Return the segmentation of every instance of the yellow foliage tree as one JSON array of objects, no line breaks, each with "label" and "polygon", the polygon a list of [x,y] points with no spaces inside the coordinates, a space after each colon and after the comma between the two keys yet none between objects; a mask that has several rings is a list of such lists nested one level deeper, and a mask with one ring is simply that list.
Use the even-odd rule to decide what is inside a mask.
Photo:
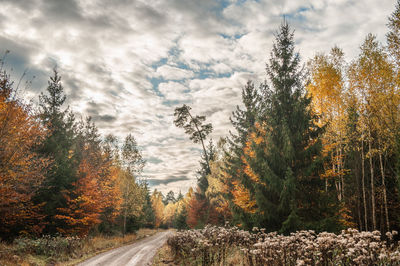
[{"label": "yellow foliage tree", "polygon": [[344,158],[344,153],[343,149],[346,144],[346,107],[345,103],[344,66],[343,52],[340,48],[334,47],[329,55],[320,54],[315,56],[308,64],[311,75],[307,90],[312,97],[312,105],[313,111],[319,116],[318,126],[325,128],[325,132],[322,138],[323,146],[323,152],[325,156],[330,156],[330,162],[325,164],[325,172],[323,176],[326,180],[326,191],[328,188],[328,179],[333,179],[337,193],[338,201],[343,201],[344,197],[345,187],[344,177],[346,172]]},{"label": "yellow foliage tree", "polygon": [[151,197],[152,206],[155,214],[155,227],[159,227],[164,221],[164,205],[162,199],[163,199],[162,196],[161,192],[160,192],[155,189]]}]

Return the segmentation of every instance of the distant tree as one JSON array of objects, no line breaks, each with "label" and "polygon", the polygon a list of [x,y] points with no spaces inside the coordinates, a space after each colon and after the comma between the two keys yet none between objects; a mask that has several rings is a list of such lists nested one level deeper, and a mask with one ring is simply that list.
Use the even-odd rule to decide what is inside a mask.
[{"label": "distant tree", "polygon": [[153,228],[155,224],[155,213],[152,206],[150,192],[148,186],[148,185],[145,181],[142,185],[142,189],[145,196],[144,195],[144,200],[142,212],[143,214],[142,225],[145,227],[149,228]]},{"label": "distant tree", "polygon": [[172,190],[168,192],[165,197],[163,201],[164,205],[167,205],[171,203],[175,203],[176,201],[174,194],[174,193]]},{"label": "distant tree", "polygon": [[180,201],[184,199],[184,197],[182,193],[181,192],[180,190],[179,193],[176,199],[178,201]]},{"label": "distant tree", "polygon": [[186,221],[187,219],[187,211],[185,206],[184,205],[182,209],[177,216],[175,221],[175,225],[176,229],[180,230],[184,230],[189,228]]},{"label": "distant tree", "polygon": [[155,189],[152,194],[151,199],[152,207],[154,211],[155,217],[155,227],[158,228],[163,223],[164,219],[163,220],[164,214],[164,205],[162,200],[163,198],[163,194]]},{"label": "distant tree", "polygon": [[[206,202],[207,198],[201,198],[194,195],[194,196],[190,198],[188,204],[188,208],[187,223],[190,228],[201,228],[204,226],[208,219],[208,206]],[[199,195],[199,192],[195,193]]]},{"label": "distant tree", "polygon": [[123,165],[127,170],[133,174],[138,175],[142,172],[146,162],[143,158],[142,154],[140,151],[136,140],[132,134],[128,134],[125,139],[125,141],[122,148],[122,163]]},{"label": "distant tree", "polygon": [[209,169],[209,159],[204,142],[206,138],[212,131],[212,127],[211,123],[203,124],[207,117],[198,115],[194,116],[190,113],[191,107],[184,104],[182,107],[176,107],[174,114],[175,118],[174,122],[176,126],[185,129],[185,133],[189,135],[191,140],[195,143],[202,143],[203,151],[208,169]]},{"label": "distant tree", "polygon": [[[124,143],[122,147],[121,157],[122,161],[122,165],[124,168],[121,172],[121,190],[123,194],[122,215],[123,213],[123,232],[126,233],[127,224],[126,226],[128,215],[132,224],[132,222],[138,223],[139,217],[143,215],[142,210],[142,205],[145,200],[145,196],[142,190],[137,182],[137,178],[142,171],[145,164],[145,160],[143,158],[141,153],[138,148],[137,143],[134,137],[130,133],[125,139]],[[136,229],[137,225],[134,226]]]}]

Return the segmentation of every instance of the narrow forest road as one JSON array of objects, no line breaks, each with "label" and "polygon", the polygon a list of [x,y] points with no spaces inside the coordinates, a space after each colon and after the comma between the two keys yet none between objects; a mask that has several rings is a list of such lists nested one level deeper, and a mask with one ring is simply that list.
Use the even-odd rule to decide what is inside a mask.
[{"label": "narrow forest road", "polygon": [[165,232],[160,232],[152,236],[143,239],[135,243],[111,250],[107,252],[98,255],[77,265],[80,266],[93,266],[97,265],[112,266],[123,266],[128,265],[132,266],[136,265],[140,266],[151,265],[153,258],[158,250],[166,241],[169,236],[173,234],[170,230]]}]

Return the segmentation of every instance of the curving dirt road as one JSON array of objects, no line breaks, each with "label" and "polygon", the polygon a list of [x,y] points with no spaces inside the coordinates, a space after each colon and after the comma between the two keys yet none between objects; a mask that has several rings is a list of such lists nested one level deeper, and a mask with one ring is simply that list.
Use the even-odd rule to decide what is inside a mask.
[{"label": "curving dirt road", "polygon": [[93,266],[97,265],[112,266],[122,266],[127,265],[132,266],[136,265],[140,266],[151,265],[153,257],[154,257],[158,249],[165,243],[167,239],[172,233],[170,230],[165,232],[160,232],[152,236],[146,238],[135,243],[128,245],[102,253],[90,259],[78,264],[78,266]]}]

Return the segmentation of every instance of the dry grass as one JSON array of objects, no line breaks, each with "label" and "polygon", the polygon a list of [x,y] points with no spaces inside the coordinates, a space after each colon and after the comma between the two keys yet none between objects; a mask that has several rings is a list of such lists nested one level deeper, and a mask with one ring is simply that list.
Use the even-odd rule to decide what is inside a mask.
[{"label": "dry grass", "polygon": [[174,260],[174,255],[172,251],[172,250],[168,244],[165,244],[158,250],[154,258],[152,266],[161,266],[180,265],[176,263]]},{"label": "dry grass", "polygon": [[[175,266],[180,265],[184,266],[193,265],[201,265],[201,262],[193,258],[177,258],[174,256],[172,248],[166,243],[161,249],[159,249],[155,257],[152,266]],[[248,266],[247,261],[245,261],[242,253],[239,248],[232,248],[228,250],[227,261],[222,265],[227,266]]]},{"label": "dry grass", "polygon": [[243,254],[240,250],[240,249],[236,247],[237,248],[232,248],[228,250],[228,254],[227,258],[226,265],[233,266],[244,266],[248,265],[248,263],[246,259],[244,258]]},{"label": "dry grass", "polygon": [[75,250],[70,254],[66,255],[46,256],[27,253],[21,253],[17,246],[15,244],[11,245],[0,243],[0,265],[4,266],[13,265],[28,265],[32,266],[37,265],[37,266],[46,265],[74,265],[78,263],[102,252],[128,244],[129,244],[161,231],[157,229],[140,229],[134,234],[129,234],[124,237],[120,236],[95,236],[86,238],[81,240],[80,247]]}]

